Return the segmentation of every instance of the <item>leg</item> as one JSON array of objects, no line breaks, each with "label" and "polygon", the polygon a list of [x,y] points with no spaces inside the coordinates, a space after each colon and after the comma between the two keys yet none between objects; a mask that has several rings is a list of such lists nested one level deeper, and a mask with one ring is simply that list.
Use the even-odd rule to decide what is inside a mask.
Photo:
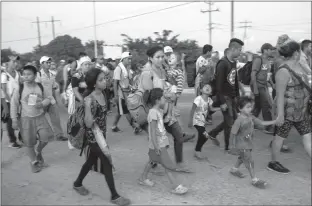
[{"label": "leg", "polygon": [[311,133],[308,134],[304,135],[303,136],[303,144],[306,151],[311,158]]},{"label": "leg", "polygon": [[151,170],[153,165],[151,164],[152,162],[150,159],[145,166],[144,170],[140,178],[140,181],[144,181],[148,179],[148,175],[150,171]]},{"label": "leg", "polygon": [[165,124],[165,128],[169,134],[170,133],[173,136],[174,140],[174,148],[176,160],[177,164],[182,163],[183,159],[183,133],[181,128],[178,122],[176,122],[170,126],[167,125],[169,124]]},{"label": "leg", "polygon": [[299,133],[303,138],[303,144],[306,151],[311,158],[311,131],[310,118],[308,117],[303,120],[304,121],[294,123],[295,128],[296,128]]},{"label": "leg", "polygon": [[[272,120],[271,107],[272,107],[270,97],[271,99],[269,92],[267,88],[259,88],[260,101],[260,105],[262,112],[263,120],[266,121],[270,121]],[[270,126],[266,129],[269,133],[273,133],[273,128],[274,127]]]},{"label": "leg", "polygon": [[240,167],[242,163],[243,165],[244,152],[241,150],[240,149],[238,159],[234,167],[232,169],[231,167],[230,173],[234,176],[241,178],[244,178],[245,176],[244,174],[239,171],[239,167]]},{"label": "leg", "polygon": [[64,137],[63,130],[62,130],[60,118],[59,113],[59,109],[57,105],[55,103],[54,105],[50,105],[48,111],[51,121],[54,133],[55,133],[56,138],[60,140],[65,141],[68,139]]},{"label": "leg", "polygon": [[207,138],[204,134],[206,131],[204,127],[199,126],[195,125],[195,127],[198,132],[198,136],[197,143],[195,149],[195,157],[197,157],[199,159],[203,159],[201,155],[201,151],[202,147],[208,139]]},{"label": "leg", "polygon": [[166,169],[165,168],[165,172],[170,182],[174,189],[175,188],[179,185],[178,184],[176,179],[170,170]]},{"label": "leg", "polygon": [[220,132],[222,132],[224,129],[224,125],[225,125],[224,121],[222,122],[209,132],[207,133],[214,138],[216,138]]},{"label": "leg", "polygon": [[[224,123],[224,136],[225,146],[225,150],[228,151],[229,149],[229,143],[231,128],[234,122],[233,111],[232,111],[233,109],[232,104],[227,103],[228,108],[227,111],[223,111]],[[232,106],[229,106],[230,105]]]},{"label": "leg", "polygon": [[256,179],[255,178],[254,163],[253,159],[252,161],[251,150],[244,150],[242,156],[242,160],[245,166],[249,172],[250,175],[252,180]]}]

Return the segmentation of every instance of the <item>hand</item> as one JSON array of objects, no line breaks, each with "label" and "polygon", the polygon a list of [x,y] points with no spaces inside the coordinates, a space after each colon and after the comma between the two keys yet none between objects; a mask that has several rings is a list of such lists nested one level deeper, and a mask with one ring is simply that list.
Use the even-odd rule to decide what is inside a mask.
[{"label": "hand", "polygon": [[222,111],[226,111],[227,109],[227,105],[226,104],[222,104],[221,106],[220,104],[220,107]]},{"label": "hand", "polygon": [[259,92],[256,88],[253,93],[255,96],[259,95]]},{"label": "hand", "polygon": [[1,115],[3,119],[7,119],[5,118],[9,117],[9,111],[6,107],[5,110],[4,108]]},{"label": "hand", "polygon": [[85,106],[90,106],[92,101],[91,98],[92,97],[86,97],[84,100]]},{"label": "hand", "polygon": [[282,115],[278,115],[277,120],[276,118],[276,123],[274,123],[278,126],[282,126],[284,123],[284,116]]},{"label": "hand", "polygon": [[36,102],[35,108],[39,109],[43,108],[43,103],[42,102],[38,102],[37,104]]},{"label": "hand", "polygon": [[87,86],[85,82],[81,82],[80,84],[79,82],[79,87],[82,88],[87,88]]},{"label": "hand", "polygon": [[155,148],[155,153],[159,156],[160,156],[161,150],[160,148]]},{"label": "hand", "polygon": [[16,130],[18,129],[18,124],[17,119],[12,119],[12,127],[15,131]]}]

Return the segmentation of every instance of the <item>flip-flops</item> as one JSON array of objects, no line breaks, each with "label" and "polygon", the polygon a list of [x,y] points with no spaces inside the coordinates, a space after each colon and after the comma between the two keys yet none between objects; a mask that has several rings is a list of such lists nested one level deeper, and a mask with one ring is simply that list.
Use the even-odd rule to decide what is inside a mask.
[{"label": "flip-flops", "polygon": [[129,199],[122,197],[120,197],[114,200],[111,200],[111,203],[115,204],[119,206],[127,206],[131,204],[131,201]]},{"label": "flip-flops", "polygon": [[174,190],[171,191],[173,194],[182,195],[188,192],[188,188],[187,188],[182,185],[177,186]]},{"label": "flip-flops", "polygon": [[143,180],[139,179],[138,182],[140,185],[152,187],[156,184],[154,182],[148,179]]}]

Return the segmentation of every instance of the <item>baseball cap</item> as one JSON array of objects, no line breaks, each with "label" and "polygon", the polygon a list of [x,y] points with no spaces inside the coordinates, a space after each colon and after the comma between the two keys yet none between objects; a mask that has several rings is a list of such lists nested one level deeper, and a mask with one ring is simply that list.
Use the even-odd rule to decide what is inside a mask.
[{"label": "baseball cap", "polygon": [[266,43],[262,45],[261,49],[262,53],[264,50],[275,50],[275,46],[274,48],[270,43]]},{"label": "baseball cap", "polygon": [[40,64],[42,64],[44,62],[51,60],[51,57],[46,56],[42,56],[40,59]]},{"label": "baseball cap", "polygon": [[165,46],[164,49],[164,53],[173,53],[173,49],[169,46]]},{"label": "baseball cap", "polygon": [[11,61],[20,60],[20,56],[16,55],[17,56],[13,55],[11,56],[9,56],[9,58]]},{"label": "baseball cap", "polygon": [[121,60],[119,61],[121,61],[126,58],[132,57],[131,53],[129,52],[123,52],[121,56]]},{"label": "baseball cap", "polygon": [[87,56],[83,56],[85,57],[81,57],[79,61],[79,65],[80,65],[86,62],[92,62],[90,58]]},{"label": "baseball cap", "polygon": [[65,60],[60,60],[61,63],[65,63]]}]

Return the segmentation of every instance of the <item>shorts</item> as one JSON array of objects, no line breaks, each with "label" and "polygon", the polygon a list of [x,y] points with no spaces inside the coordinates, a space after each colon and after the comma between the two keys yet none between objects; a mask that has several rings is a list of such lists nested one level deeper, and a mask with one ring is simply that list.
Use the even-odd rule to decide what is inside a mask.
[{"label": "shorts", "polygon": [[118,114],[122,115],[125,114],[129,114],[129,111],[127,107],[125,99],[119,98],[118,105],[117,103],[117,108]]},{"label": "shorts", "polygon": [[21,131],[21,135],[23,139],[24,145],[28,147],[32,147],[36,145],[37,143],[37,133],[39,137],[39,141],[44,142],[48,142],[54,138],[54,136],[51,128],[44,114],[41,115],[37,117],[21,117],[21,125],[20,127]]},{"label": "shorts", "polygon": [[149,149],[148,156],[149,154],[150,161],[161,164],[164,168],[173,171],[175,171],[177,167],[170,157],[168,152],[167,149],[168,148],[161,148],[161,150],[160,155],[157,155],[154,149]]},{"label": "shorts", "polygon": [[275,132],[274,136],[279,136],[283,138],[287,138],[292,127],[293,126],[295,127],[298,132],[301,136],[311,133],[311,127],[309,118],[305,118],[305,119],[299,122],[294,122],[289,120],[285,120],[284,124],[281,126],[276,126],[275,128]]}]

